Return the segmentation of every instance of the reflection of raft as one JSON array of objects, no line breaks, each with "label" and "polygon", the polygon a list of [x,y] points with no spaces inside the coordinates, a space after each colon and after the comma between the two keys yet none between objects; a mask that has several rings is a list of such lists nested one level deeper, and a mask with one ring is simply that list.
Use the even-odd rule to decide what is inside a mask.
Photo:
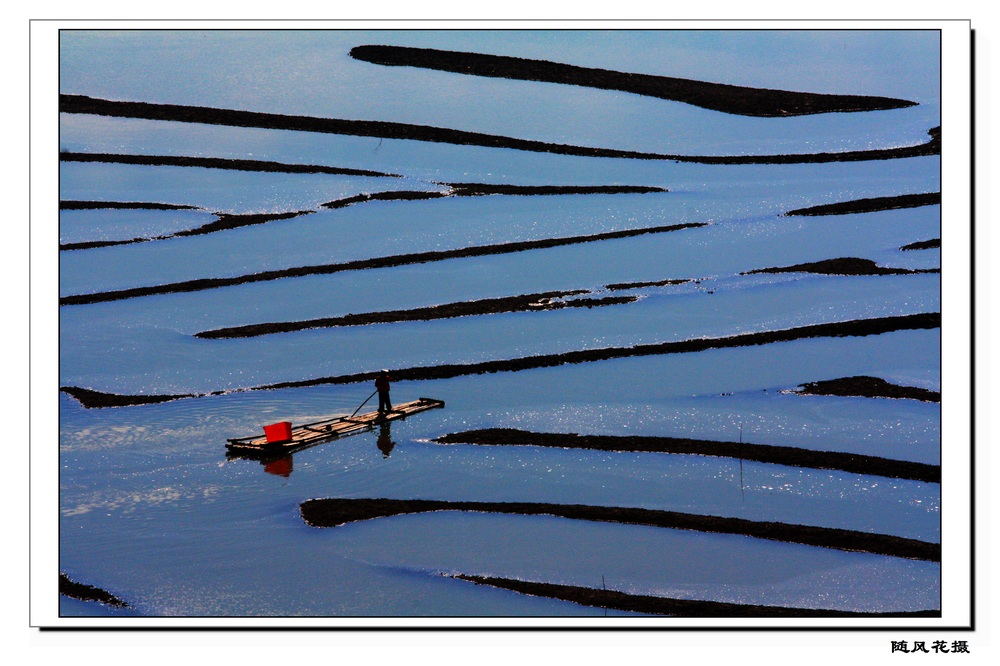
[{"label": "reflection of raft", "polygon": [[343,436],[369,430],[379,425],[431,409],[444,407],[444,401],[430,398],[420,398],[414,401],[395,406],[393,410],[385,414],[374,411],[354,416],[343,416],[288,428],[282,438],[276,438],[275,433],[281,429],[270,430],[270,434],[239,438],[229,438],[226,447],[233,454],[268,455],[278,453],[288,453]]}]

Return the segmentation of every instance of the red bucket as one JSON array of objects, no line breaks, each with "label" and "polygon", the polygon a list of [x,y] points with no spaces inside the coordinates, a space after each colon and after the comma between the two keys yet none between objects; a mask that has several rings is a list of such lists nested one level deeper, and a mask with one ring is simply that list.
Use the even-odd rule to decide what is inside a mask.
[{"label": "red bucket", "polygon": [[287,441],[292,439],[291,422],[285,421],[263,426],[266,438],[268,443],[274,443]]}]

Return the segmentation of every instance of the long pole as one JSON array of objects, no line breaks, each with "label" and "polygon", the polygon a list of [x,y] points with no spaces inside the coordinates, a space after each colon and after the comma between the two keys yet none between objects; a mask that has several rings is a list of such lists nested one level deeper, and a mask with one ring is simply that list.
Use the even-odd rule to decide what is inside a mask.
[{"label": "long pole", "polygon": [[[602,572],[602,588],[605,592],[607,591],[604,574]],[[607,607],[605,604],[605,612],[604,614],[606,618],[607,616]],[[607,603],[606,601],[605,599],[605,603]]]},{"label": "long pole", "polygon": [[353,412],[349,418],[355,416],[360,409],[376,394],[378,390],[376,388],[376,391],[366,398],[364,402]]},{"label": "long pole", "polygon": [[745,501],[744,487],[743,480],[743,470],[742,447],[742,424],[740,427],[740,450],[739,454],[740,476],[741,498],[742,501]]}]

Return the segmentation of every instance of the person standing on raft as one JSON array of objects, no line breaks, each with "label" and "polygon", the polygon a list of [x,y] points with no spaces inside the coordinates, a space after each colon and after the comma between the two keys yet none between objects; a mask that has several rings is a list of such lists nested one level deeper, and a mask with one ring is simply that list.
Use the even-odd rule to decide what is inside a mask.
[{"label": "person standing on raft", "polygon": [[375,381],[375,387],[379,396],[379,404],[378,411],[380,414],[388,412],[392,410],[392,405],[390,399],[390,377],[387,370],[382,369]]}]

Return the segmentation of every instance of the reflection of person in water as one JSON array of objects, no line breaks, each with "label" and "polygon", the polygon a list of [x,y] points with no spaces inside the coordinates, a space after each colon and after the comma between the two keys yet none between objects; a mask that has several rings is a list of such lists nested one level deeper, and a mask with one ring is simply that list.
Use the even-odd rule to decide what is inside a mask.
[{"label": "reflection of person in water", "polygon": [[265,472],[287,478],[292,473],[293,467],[291,454],[274,460],[260,461],[264,466]]},{"label": "reflection of person in water", "polygon": [[377,447],[383,454],[384,458],[388,458],[395,445],[391,438],[390,426],[390,422],[385,422],[380,425],[380,430],[377,443]]}]

